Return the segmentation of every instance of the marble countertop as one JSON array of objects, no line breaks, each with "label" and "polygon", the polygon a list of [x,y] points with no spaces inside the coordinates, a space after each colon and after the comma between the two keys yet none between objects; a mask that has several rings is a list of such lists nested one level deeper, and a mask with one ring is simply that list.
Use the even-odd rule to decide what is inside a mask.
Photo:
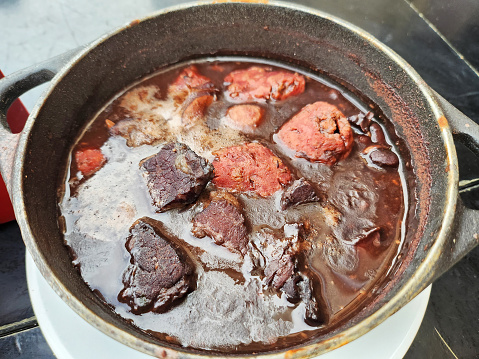
[{"label": "marble countertop", "polygon": [[[455,106],[479,124],[479,3],[475,0],[409,0],[365,0],[361,1],[331,0],[304,0],[294,2],[323,10],[351,22],[367,31],[394,50],[414,67],[429,85]],[[0,0],[0,68],[6,75],[96,39],[100,35],[128,22],[181,1],[163,0],[74,1],[62,0],[40,2],[33,0]],[[434,283],[428,308],[419,332],[405,358],[479,358],[479,249],[478,247]],[[25,250],[18,227],[14,221],[0,226],[0,358],[54,358],[38,327],[29,300],[25,276]],[[457,144],[461,180],[479,178],[479,160],[461,144]],[[45,84],[20,97],[30,111],[44,88]],[[471,190],[462,197],[469,206],[479,209],[479,190]]]}]

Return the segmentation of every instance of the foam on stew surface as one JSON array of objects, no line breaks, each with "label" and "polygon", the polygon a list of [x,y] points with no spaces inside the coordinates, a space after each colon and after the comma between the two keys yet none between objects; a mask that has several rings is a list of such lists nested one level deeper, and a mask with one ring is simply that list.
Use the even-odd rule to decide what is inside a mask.
[{"label": "foam on stew surface", "polygon": [[[81,135],[73,147],[59,201],[66,244],[83,279],[116,313],[151,335],[175,345],[224,352],[245,353],[272,350],[295,345],[315,337],[323,336],[351,317],[375,296],[373,288],[385,280],[402,244],[406,191],[401,171],[403,164],[395,146],[397,136],[384,130],[385,120],[338,86],[320,77],[256,60],[210,59],[168,68],[144,79],[121,93],[101,110]],[[170,267],[163,261],[175,259],[172,265],[179,274],[160,277]],[[138,283],[148,283],[148,301],[139,294],[142,290]],[[169,251],[163,257],[155,243]],[[302,131],[310,138],[300,139]],[[142,234],[143,226],[150,232]]]}]

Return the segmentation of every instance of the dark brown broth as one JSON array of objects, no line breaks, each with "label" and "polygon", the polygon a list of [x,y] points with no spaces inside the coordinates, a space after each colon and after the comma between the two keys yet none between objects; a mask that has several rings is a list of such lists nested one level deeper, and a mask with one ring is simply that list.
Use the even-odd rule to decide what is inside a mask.
[{"label": "dark brown broth", "polygon": [[[368,107],[349,101],[353,96],[326,80],[310,75],[307,79],[305,92],[282,101],[261,103],[266,110],[265,121],[251,134],[232,134],[231,130],[224,130],[221,119],[232,104],[223,95],[223,78],[232,70],[249,67],[253,64],[243,59],[241,62],[225,61],[195,63],[200,73],[210,78],[221,91],[206,115],[208,127],[225,141],[234,144],[251,141],[259,141],[268,147],[288,165],[297,178],[304,177],[311,181],[328,199],[326,203],[305,204],[283,211],[278,211],[274,198],[260,198],[244,194],[239,195],[251,232],[267,227],[279,230],[285,224],[308,220],[316,234],[310,237],[313,248],[307,264],[320,285],[329,321],[326,325],[316,328],[295,325],[286,335],[264,341],[251,338],[249,342],[221,341],[206,345],[193,345],[167,331],[152,330],[152,323],[158,314],[135,316],[129,312],[128,306],[118,301],[116,295],[122,289],[121,274],[130,259],[124,245],[128,234],[127,229],[138,217],[147,216],[163,222],[169,230],[186,241],[185,245],[195,259],[201,273],[215,272],[224,273],[238,285],[245,285],[252,278],[245,278],[239,261],[228,255],[226,249],[193,237],[189,232],[195,205],[182,211],[174,210],[159,214],[149,205],[148,194],[140,173],[125,173],[125,181],[136,180],[139,185],[132,187],[135,209],[128,201],[129,195],[121,183],[97,191],[99,202],[106,203],[115,195],[125,196],[125,201],[119,204],[113,201],[109,213],[95,212],[86,198],[92,186],[99,185],[95,181],[114,165],[109,157],[108,169],[104,168],[90,178],[82,179],[73,160],[66,181],[67,190],[60,202],[61,211],[66,223],[65,240],[74,255],[73,263],[78,266],[85,281],[125,318],[134,320],[134,324],[161,339],[181,345],[213,350],[243,352],[262,351],[295,345],[315,336],[322,335],[354,315],[365,301],[370,288],[383,280],[399,248],[402,236],[401,229],[404,213],[404,184],[398,170],[368,165],[359,152],[365,147],[355,138],[355,145],[348,158],[331,167],[326,165],[288,156],[286,150],[274,142],[274,134],[282,124],[306,105],[318,101],[326,101],[336,106],[347,116],[356,115]],[[356,266],[333,266],[325,248],[326,238],[333,234],[326,222],[321,207],[337,200],[340,193],[354,196],[372,192],[373,202],[369,211],[362,213],[381,228],[381,244],[379,248],[366,241],[353,246],[339,244],[344,254],[338,258],[356,262]],[[166,94],[168,86],[186,65],[163,71],[142,81],[115,99],[99,113],[79,139],[72,152],[84,147],[102,148],[113,156],[122,150],[126,155],[118,159],[118,167],[128,164],[134,170],[139,160],[159,151],[166,137],[151,145],[144,145],[136,149],[127,148],[123,139],[110,137],[105,119],[115,122],[133,116],[121,106],[124,94],[139,87],[156,86],[162,95]],[[291,308],[282,311],[277,319],[288,320],[297,313]],[[99,219],[100,224],[82,223],[83,216]],[[210,145],[199,135],[201,143],[195,145],[208,152]],[[284,298],[279,298],[276,292],[264,289],[264,296],[276,296],[286,306]],[[388,142],[392,145],[396,139],[395,134],[389,134]],[[358,212],[350,211],[343,216],[358,216]],[[115,223],[125,228],[116,232]],[[112,222],[102,223],[102,218],[109,218]],[[189,299],[179,306],[188,306]],[[203,305],[200,298],[194,303]],[[221,339],[222,331],[216,334]]]}]

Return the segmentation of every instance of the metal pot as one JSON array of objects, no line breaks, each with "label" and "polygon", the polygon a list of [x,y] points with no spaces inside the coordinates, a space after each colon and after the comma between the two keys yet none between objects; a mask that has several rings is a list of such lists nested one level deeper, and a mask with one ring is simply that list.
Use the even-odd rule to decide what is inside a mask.
[{"label": "metal pot", "polygon": [[[404,141],[403,154],[411,163],[410,178],[416,183],[409,192],[410,203],[416,203],[409,210],[406,234],[399,261],[393,267],[389,280],[378,285],[367,305],[353,318],[321,338],[311,338],[298,347],[262,353],[262,358],[303,358],[315,356],[343,345],[366,333],[394,313],[479,243],[479,214],[463,206],[458,194],[458,165],[453,139],[453,134],[479,155],[479,127],[429,88],[413,69],[391,50],[357,27],[322,12],[285,4],[249,2],[242,3],[204,3],[173,8],[133,22],[123,28],[106,35],[89,45],[12,75],[0,81],[0,168],[13,201],[16,215],[26,245],[41,273],[62,299],[89,323],[124,344],[153,356],[188,358],[215,354],[162,343],[132,326],[116,315],[89,289],[73,266],[63,240],[58,221],[57,187],[72,145],[82,129],[101,106],[126,86],[161,67],[189,59],[208,56],[241,55],[265,58],[327,74],[345,86],[353,88],[374,102],[392,122],[395,130]],[[6,111],[13,100],[29,89],[51,80],[50,86],[35,107],[22,133],[17,136],[11,133],[6,122]]]}]

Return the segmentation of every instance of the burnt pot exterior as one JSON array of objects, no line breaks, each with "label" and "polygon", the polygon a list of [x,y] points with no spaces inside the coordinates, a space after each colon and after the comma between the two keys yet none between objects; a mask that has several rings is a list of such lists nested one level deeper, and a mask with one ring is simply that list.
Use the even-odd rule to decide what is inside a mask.
[{"label": "burnt pot exterior", "polygon": [[202,4],[172,9],[131,24],[68,56],[69,60],[56,76],[42,102],[35,108],[18,143],[11,185],[15,209],[25,242],[42,274],[61,297],[81,316],[103,332],[136,349],[157,357],[172,357],[215,356],[215,353],[189,350],[162,343],[128,324],[116,315],[93,294],[73,267],[67,249],[63,243],[61,228],[58,219],[58,188],[72,144],[94,114],[117,93],[132,83],[162,67],[195,58],[227,55],[260,57],[275,60],[309,70],[324,72],[346,86],[356,89],[377,104],[394,125],[394,129],[405,142],[399,145],[411,166],[405,169],[416,182],[407,195],[410,207],[405,225],[407,232],[400,261],[393,266],[389,281],[374,288],[375,298],[356,316],[319,340],[313,338],[302,346],[285,351],[260,353],[263,357],[282,358],[311,357],[345,344],[370,330],[409,301],[446,268],[439,260],[448,247],[457,199],[458,168],[451,132],[435,97],[414,71],[396,55],[360,30],[329,15],[283,4],[239,3]]}]

